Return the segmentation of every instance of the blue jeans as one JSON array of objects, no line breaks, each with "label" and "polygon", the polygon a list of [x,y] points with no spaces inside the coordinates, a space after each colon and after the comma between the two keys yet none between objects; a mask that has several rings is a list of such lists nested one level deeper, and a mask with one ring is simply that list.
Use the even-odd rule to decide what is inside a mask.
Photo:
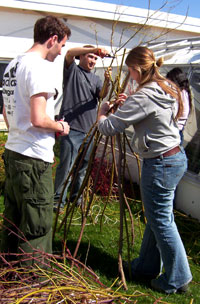
[{"label": "blue jeans", "polygon": [[[60,162],[58,166],[56,171],[55,182],[55,188],[54,201],[59,201],[60,196],[62,192],[65,182],[70,171],[71,170],[78,155],[82,144],[87,135],[85,133],[71,129],[69,135],[60,137]],[[92,142],[89,146],[82,163],[77,175],[77,178],[71,190],[70,196],[70,200],[73,201],[78,194],[80,188],[84,179],[89,160],[92,149]],[[85,141],[84,146],[82,152],[79,157],[80,161],[86,147],[87,147],[90,140],[89,136]],[[70,179],[67,185],[66,185],[64,194],[62,200],[64,205],[66,197],[68,188],[70,184]],[[76,174],[76,170],[73,174],[74,175]]]},{"label": "blue jeans", "polygon": [[[141,190],[145,211],[145,215],[147,219],[147,223],[144,234],[139,257],[133,260],[131,265],[133,276],[155,277],[160,274],[160,275],[156,280],[159,287],[167,293],[174,293],[177,289],[190,282],[192,278],[185,250],[175,223],[174,221],[173,208],[173,204],[175,189],[187,168],[187,160],[183,147],[181,151],[171,156],[163,158],[162,156],[156,159],[144,159],[143,163],[141,185]],[[165,271],[161,275],[162,265],[164,266]]]}]

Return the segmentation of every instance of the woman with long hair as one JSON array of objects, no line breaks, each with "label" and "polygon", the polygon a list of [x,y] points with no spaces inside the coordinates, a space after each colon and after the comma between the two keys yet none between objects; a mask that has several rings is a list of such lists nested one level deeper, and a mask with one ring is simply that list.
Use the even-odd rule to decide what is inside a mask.
[{"label": "woman with long hair", "polygon": [[193,106],[192,103],[192,95],[189,83],[189,81],[185,73],[178,67],[176,67],[174,68],[168,72],[166,76],[168,80],[170,80],[174,83],[180,88],[182,101],[183,103],[183,110],[182,114],[179,118],[177,124],[178,122],[178,126],[181,139],[181,143],[183,143],[183,133],[184,127],[187,121],[189,115],[191,111]]},{"label": "woman with long hair", "polygon": [[[182,114],[183,108],[180,90],[174,83],[169,85],[166,78],[159,73],[159,68],[163,62],[162,58],[156,60],[152,51],[145,47],[136,47],[131,50],[126,59],[126,64],[130,73],[130,77],[138,83],[137,91],[125,100],[124,94],[115,102],[121,104],[116,111],[117,112],[108,115],[112,106],[109,102],[104,103],[100,109],[98,117],[98,127],[100,132],[107,136],[112,136],[123,131],[131,125],[133,125],[135,132],[133,141],[134,149],[143,159],[141,182],[141,192],[147,221],[140,251],[139,257],[134,259],[131,264],[132,279],[150,279],[152,288],[159,291],[167,293],[185,292],[192,278],[185,250],[174,220],[173,209],[173,202],[175,190],[179,182],[187,168],[187,159],[183,147],[180,146],[180,139],[177,121]],[[176,102],[178,103],[178,111],[175,107]]]}]

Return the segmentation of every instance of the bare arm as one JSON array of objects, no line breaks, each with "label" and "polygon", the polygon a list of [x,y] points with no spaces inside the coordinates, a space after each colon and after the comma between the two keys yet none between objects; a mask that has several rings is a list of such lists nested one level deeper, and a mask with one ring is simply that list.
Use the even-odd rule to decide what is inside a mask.
[{"label": "bare arm", "polygon": [[109,54],[109,52],[103,48],[94,47],[92,48],[80,47],[76,47],[68,50],[65,56],[65,61],[66,59],[67,66],[70,66],[73,61],[74,61],[76,56],[84,55],[90,53],[96,54],[97,55],[103,58],[105,55]]},{"label": "bare arm", "polygon": [[46,113],[46,107],[47,93],[39,93],[41,94],[33,95],[31,98],[31,123],[36,127],[49,129],[50,131],[59,132],[63,135],[67,135],[69,132],[69,126],[67,122],[57,122],[51,119]]},{"label": "bare arm", "polygon": [[6,113],[5,107],[3,104],[3,115],[8,131],[9,129],[9,125]]}]

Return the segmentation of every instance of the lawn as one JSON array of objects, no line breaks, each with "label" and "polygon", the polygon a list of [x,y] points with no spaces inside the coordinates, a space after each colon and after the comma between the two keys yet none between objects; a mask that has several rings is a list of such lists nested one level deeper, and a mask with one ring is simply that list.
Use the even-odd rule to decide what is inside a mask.
[{"label": "lawn", "polygon": [[[88,266],[90,266],[100,278],[101,282],[108,286],[112,284],[118,276],[118,258],[119,224],[119,206],[117,200],[111,201],[107,207],[102,219],[101,217],[103,208],[106,199],[98,196],[96,201],[93,205],[87,223],[78,253],[78,258]],[[126,294],[132,294],[137,293],[137,302],[132,303],[154,303],[156,298],[162,299],[163,303],[174,303],[179,304],[200,303],[200,267],[199,263],[200,253],[199,235],[200,231],[200,223],[189,218],[179,213],[175,212],[176,220],[188,254],[189,254],[189,260],[193,276],[193,280],[186,295],[181,294],[169,295],[165,295],[153,291],[147,286],[133,282],[127,281],[128,290]],[[132,248],[132,258],[137,257],[139,252],[143,232],[145,225],[143,219],[142,212],[139,204],[133,201],[131,206],[134,216],[134,237],[135,235],[134,245]],[[74,215],[69,234],[67,238],[67,246],[72,254],[75,247],[78,236],[81,226],[81,211],[77,209]],[[62,238],[61,230],[56,236],[54,243],[54,250],[60,250]],[[127,260],[127,244],[124,238],[123,255],[123,259]],[[61,221],[62,215],[59,216]],[[101,220],[103,223],[101,227]],[[117,289],[118,283],[115,287]]]},{"label": "lawn", "polygon": [[[193,280],[190,286],[189,291],[185,294],[165,295],[151,290],[148,285],[140,284],[136,282],[127,280],[128,291],[123,290],[118,272],[118,258],[119,236],[119,221],[120,217],[119,204],[117,197],[113,197],[107,202],[107,198],[100,195],[96,195],[91,207],[84,232],[80,247],[78,251],[77,258],[86,265],[92,269],[106,287],[112,286],[112,290],[117,290],[126,295],[132,295],[132,302],[120,302],[123,303],[156,303],[191,304],[200,304],[200,246],[199,242],[200,228],[200,223],[182,214],[175,212],[176,221],[187,252],[193,276]],[[138,256],[145,224],[140,201],[135,199],[130,199],[129,202],[132,212],[134,221],[134,244],[131,248],[131,259]],[[77,241],[81,227],[82,215],[80,208],[75,208],[74,214],[67,237],[66,246],[69,251],[73,254]],[[53,243],[53,249],[55,254],[62,254],[63,246],[63,241],[64,231],[62,227],[60,231],[57,229]],[[123,248],[123,259],[127,261],[127,239],[124,233]],[[0,213],[3,213],[3,187],[0,199]],[[2,184],[4,175],[2,164],[0,161],[0,168],[1,172],[0,176]],[[63,214],[59,214],[58,225],[62,222]],[[2,149],[6,137],[2,135],[1,142]],[[127,223],[130,227],[130,220],[127,214]],[[52,170],[55,174],[55,165]],[[104,208],[107,203],[105,211]]]}]

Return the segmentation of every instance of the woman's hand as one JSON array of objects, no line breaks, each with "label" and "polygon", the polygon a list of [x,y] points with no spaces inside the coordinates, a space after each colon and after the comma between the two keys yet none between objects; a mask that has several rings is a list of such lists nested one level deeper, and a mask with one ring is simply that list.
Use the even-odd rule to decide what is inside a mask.
[{"label": "woman's hand", "polygon": [[120,105],[118,106],[122,106],[127,98],[127,95],[124,93],[120,93],[122,94],[119,94],[118,98],[115,102],[115,104]]},{"label": "woman's hand", "polygon": [[103,117],[106,117],[109,111],[113,106],[114,105],[110,104],[108,101],[102,104],[100,110],[99,108],[98,116],[98,120]]},{"label": "woman's hand", "polygon": [[99,111],[101,115],[106,115],[110,109],[113,105],[111,105],[108,101],[104,103],[103,103]]},{"label": "woman's hand", "polygon": [[103,117],[106,117],[108,113],[109,113],[112,108],[113,108],[114,112],[115,112],[118,106],[122,106],[127,98],[127,95],[125,93],[121,93],[120,95],[119,93],[118,99],[115,100],[112,104],[107,101],[108,102],[103,103],[99,111],[98,116],[98,120]]}]

